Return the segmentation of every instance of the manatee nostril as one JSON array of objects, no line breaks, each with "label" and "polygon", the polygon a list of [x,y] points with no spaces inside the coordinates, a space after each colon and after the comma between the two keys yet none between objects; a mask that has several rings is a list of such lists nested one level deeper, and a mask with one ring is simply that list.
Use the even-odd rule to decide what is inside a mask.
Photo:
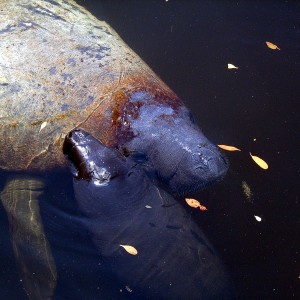
[{"label": "manatee nostril", "polygon": [[194,170],[200,170],[206,173],[207,178],[210,177],[216,179],[219,177],[223,177],[226,173],[229,165],[227,159],[219,152],[218,148],[213,145],[205,143],[207,144],[198,144],[197,152],[193,154],[195,165]]}]

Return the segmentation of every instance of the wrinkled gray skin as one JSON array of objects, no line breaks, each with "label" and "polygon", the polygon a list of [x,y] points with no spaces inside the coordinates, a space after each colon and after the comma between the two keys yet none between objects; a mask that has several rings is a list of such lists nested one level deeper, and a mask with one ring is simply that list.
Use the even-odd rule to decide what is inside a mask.
[{"label": "wrinkled gray skin", "polygon": [[139,108],[139,114],[137,118],[132,117],[129,113],[125,120],[131,124],[131,130],[133,134],[133,138],[123,144],[129,153],[129,158],[142,165],[148,174],[151,174],[158,179],[157,185],[162,184],[173,196],[188,196],[192,193],[198,191],[223,178],[228,168],[228,164],[226,160],[220,153],[216,146],[211,143],[204,135],[195,123],[191,114],[183,104],[176,107],[168,106],[153,99],[145,92],[138,92],[133,95],[130,100],[131,106],[138,102]]},{"label": "wrinkled gray skin", "polygon": [[[165,190],[153,184],[142,167],[123,157],[117,151],[105,147],[97,140],[85,132],[77,130],[70,133],[65,141],[64,152],[70,160],[70,167],[74,177],[74,187],[76,199],[81,210],[86,217],[84,224],[92,234],[93,240],[99,252],[106,262],[111,264],[109,270],[121,285],[109,287],[113,292],[122,288],[122,282],[132,290],[132,297],[138,299],[234,299],[234,292],[222,265],[213,248],[187,211]],[[137,255],[133,256],[126,252],[120,245],[132,245],[139,251]]]}]

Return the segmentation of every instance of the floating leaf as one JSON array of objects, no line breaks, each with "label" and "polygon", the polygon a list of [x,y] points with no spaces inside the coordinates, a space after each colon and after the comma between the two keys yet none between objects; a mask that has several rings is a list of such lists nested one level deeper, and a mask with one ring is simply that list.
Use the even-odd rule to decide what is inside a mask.
[{"label": "floating leaf", "polygon": [[194,199],[188,198],[185,199],[188,205],[194,208],[195,208],[199,207],[200,203],[200,202]]},{"label": "floating leaf", "polygon": [[263,169],[268,169],[268,164],[262,159],[258,157],[253,155],[249,152],[252,159]]},{"label": "floating leaf", "polygon": [[202,211],[206,211],[208,209],[206,207],[200,204],[199,209]]},{"label": "floating leaf", "polygon": [[241,151],[241,150],[233,146],[223,145],[219,145],[217,146],[224,150],[231,151]]},{"label": "floating leaf", "polygon": [[138,253],[137,249],[132,246],[128,245],[119,245],[122,247],[130,254],[133,255],[137,255]]},{"label": "floating leaf", "polygon": [[128,286],[125,286],[125,289],[130,293],[132,293],[133,290]]},{"label": "floating leaf", "polygon": [[251,200],[253,195],[252,194],[250,187],[245,181],[242,181],[242,185],[243,191],[245,195],[248,200]]},{"label": "floating leaf", "polygon": [[46,121],[42,123],[40,128],[39,132],[44,128],[46,127],[47,123]]},{"label": "floating leaf", "polygon": [[261,217],[254,215],[255,219],[259,222],[261,222],[262,218],[261,220]]},{"label": "floating leaf", "polygon": [[204,206],[200,204],[200,202],[194,199],[190,198],[187,198],[185,199],[188,205],[194,208],[198,208],[198,206],[200,210],[203,211],[207,210],[208,209]]},{"label": "floating leaf", "polygon": [[145,208],[152,208],[152,206],[148,205],[146,205]]},{"label": "floating leaf", "polygon": [[234,65],[229,63],[228,63],[228,69],[237,69],[239,68]]},{"label": "floating leaf", "polygon": [[266,41],[267,46],[271,49],[276,50],[280,50],[280,48],[276,45],[270,42]]}]

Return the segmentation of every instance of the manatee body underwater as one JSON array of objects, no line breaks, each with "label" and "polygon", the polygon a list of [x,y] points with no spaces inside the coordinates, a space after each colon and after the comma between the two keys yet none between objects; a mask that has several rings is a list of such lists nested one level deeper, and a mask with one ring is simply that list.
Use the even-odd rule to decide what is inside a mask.
[{"label": "manatee body underwater", "polygon": [[[107,264],[121,286],[128,286],[132,291],[131,298],[142,299],[233,299],[234,293],[228,277],[215,251],[202,232],[182,205],[170,194],[163,189],[155,185],[142,166],[120,155],[115,149],[107,148],[92,136],[81,130],[77,130],[70,133],[66,138],[64,151],[71,163],[70,167],[74,177],[74,185],[75,197],[81,210],[85,217],[81,220],[92,234],[94,242],[103,259],[103,265]],[[137,256],[130,256],[120,245],[133,245],[138,251]]]},{"label": "manatee body underwater", "polygon": [[[60,280],[58,261],[53,254],[56,249],[47,236],[48,220],[53,224],[56,214],[61,216],[67,229],[70,218],[77,224],[84,223],[93,240],[97,239],[96,220],[92,215],[90,223],[85,217],[83,222],[67,210],[59,211],[60,203],[50,203],[47,187],[52,174],[68,173],[68,164],[62,150],[65,137],[75,129],[82,129],[108,149],[114,149],[122,159],[136,165],[134,175],[141,175],[140,179],[125,179],[123,175],[117,180],[124,191],[124,202],[131,200],[125,194],[141,180],[141,186],[157,199],[158,192],[166,195],[172,200],[181,199],[221,179],[226,173],[228,166],[226,161],[215,146],[205,137],[193,120],[191,114],[174,92],[162,82],[144,62],[128,47],[108,24],[98,20],[72,0],[7,0],[0,2],[0,123],[1,145],[0,149],[1,201],[9,221],[12,246],[23,287],[29,299],[57,299],[56,287]],[[83,192],[96,193],[96,188],[80,184],[76,191],[76,199],[80,205],[83,201]],[[95,243],[98,254],[104,256],[111,251],[105,244]],[[137,187],[134,200],[145,204],[147,196]],[[111,164],[128,173],[128,164],[116,163],[113,156]],[[92,211],[98,196],[101,201],[106,197],[93,194],[90,198]],[[108,191],[112,193],[113,201],[118,194],[112,187],[117,185],[111,180]],[[58,236],[62,227],[51,225]],[[78,206],[85,215],[88,205]],[[91,181],[93,177],[84,175],[81,180]],[[112,270],[108,270],[105,277],[115,276]],[[80,152],[88,160],[93,154]],[[94,143],[95,153],[99,153],[99,144]],[[164,213],[160,210],[152,210],[159,215]],[[163,217],[161,222],[166,222],[167,218]],[[102,228],[104,220],[99,220]]]}]

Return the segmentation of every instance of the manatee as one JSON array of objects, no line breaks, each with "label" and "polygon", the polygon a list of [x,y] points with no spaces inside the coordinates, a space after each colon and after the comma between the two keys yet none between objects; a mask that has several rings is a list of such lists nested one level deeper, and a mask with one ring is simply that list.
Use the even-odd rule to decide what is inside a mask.
[{"label": "manatee", "polygon": [[199,129],[189,111],[173,91],[130,49],[107,23],[98,20],[87,11],[71,0],[8,0],[0,2],[0,132],[2,140],[0,151],[0,170],[5,178],[0,197],[9,219],[13,249],[25,291],[30,299],[50,299],[54,293],[57,280],[57,273],[49,242],[46,236],[39,206],[41,202],[47,201],[45,177],[56,171],[67,172],[67,163],[62,150],[65,136],[74,129],[84,130],[100,141],[106,147],[114,149],[127,159],[141,166],[154,185],[173,196],[183,197],[199,190],[222,178],[228,167],[227,161]]},{"label": "manatee", "polygon": [[[64,151],[70,162],[70,169],[74,177],[73,182],[76,200],[85,217],[82,222],[91,233],[99,254],[105,263],[110,265],[109,269],[120,285],[119,287],[105,287],[112,291],[122,289],[122,283],[130,288],[134,299],[234,299],[234,289],[214,249],[188,212],[177,199],[161,187],[155,185],[142,166],[123,156],[114,149],[106,147],[92,136],[81,130],[74,130],[65,138]],[[127,245],[134,246],[138,252],[134,257],[128,254],[120,245]]]}]

